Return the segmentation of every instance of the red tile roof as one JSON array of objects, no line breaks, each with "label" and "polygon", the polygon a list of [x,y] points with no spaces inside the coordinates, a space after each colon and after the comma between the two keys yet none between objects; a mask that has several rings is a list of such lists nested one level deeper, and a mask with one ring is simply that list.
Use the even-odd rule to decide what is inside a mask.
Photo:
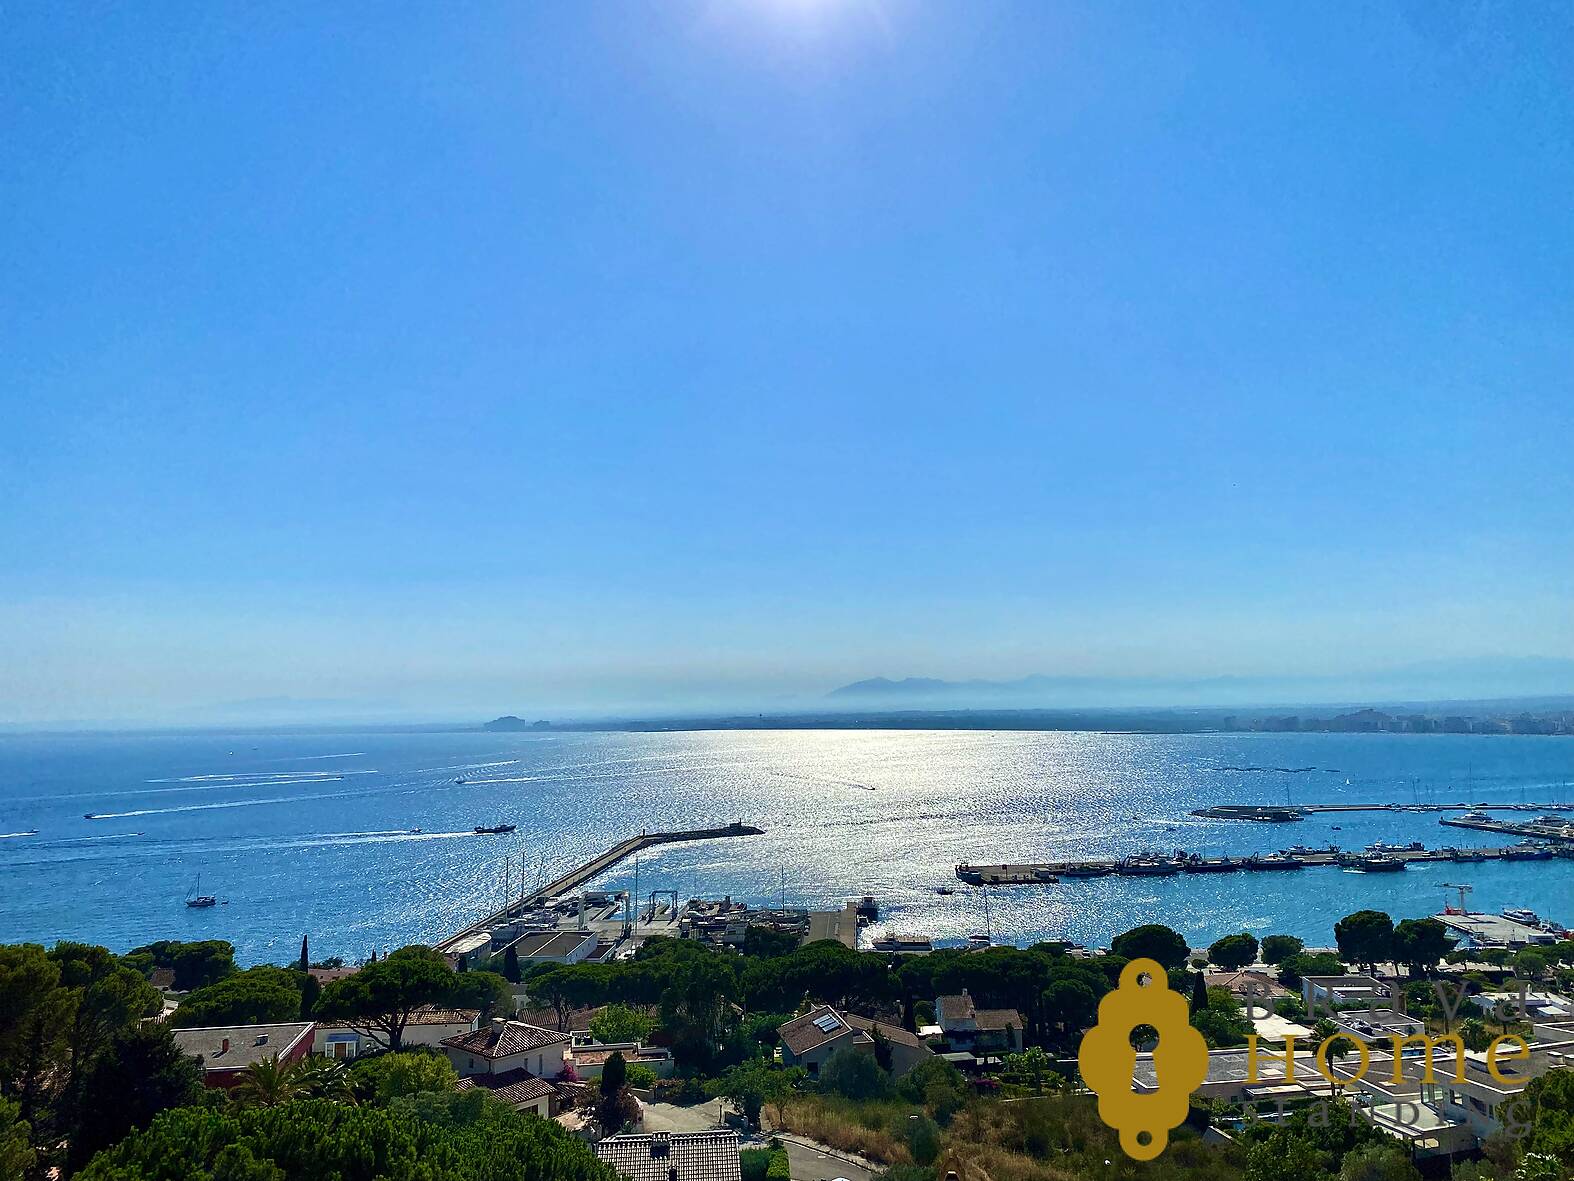
[{"label": "red tile roof", "polygon": [[567,1034],[515,1021],[494,1021],[476,1030],[444,1039],[441,1044],[490,1059],[497,1059],[559,1043],[567,1044],[571,1038]]},{"label": "red tile roof", "polygon": [[596,1155],[624,1177],[637,1181],[738,1181],[741,1175],[739,1140],[736,1133],[730,1130],[696,1132],[661,1132],[643,1135],[618,1135],[601,1140],[595,1147]]},{"label": "red tile roof", "polygon": [[556,1090],[552,1085],[522,1069],[515,1069],[495,1075],[485,1075],[462,1078],[455,1085],[455,1091],[464,1091],[475,1088],[485,1089],[499,1099],[516,1106],[555,1095]]}]

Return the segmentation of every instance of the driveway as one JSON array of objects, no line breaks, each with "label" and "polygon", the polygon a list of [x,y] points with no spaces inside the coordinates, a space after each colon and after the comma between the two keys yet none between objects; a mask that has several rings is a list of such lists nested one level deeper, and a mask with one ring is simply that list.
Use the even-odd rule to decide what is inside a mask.
[{"label": "driveway", "polygon": [[810,1141],[783,1137],[783,1144],[787,1151],[792,1181],[832,1181],[837,1178],[844,1178],[848,1181],[872,1181],[873,1171]]},{"label": "driveway", "polygon": [[657,1102],[642,1103],[644,1116],[643,1131],[648,1132],[668,1131],[677,1132],[689,1132],[710,1130],[723,1126],[719,1114],[720,1101],[713,1101],[691,1105],[679,1105]]}]

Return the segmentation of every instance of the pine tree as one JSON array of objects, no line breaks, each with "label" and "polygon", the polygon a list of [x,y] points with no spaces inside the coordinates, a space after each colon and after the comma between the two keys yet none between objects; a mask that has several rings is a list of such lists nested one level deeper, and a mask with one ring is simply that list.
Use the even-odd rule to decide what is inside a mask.
[{"label": "pine tree", "polygon": [[1192,973],[1192,988],[1190,1004],[1190,1013],[1195,1014],[1208,1008],[1208,1000],[1205,973],[1201,972]]}]

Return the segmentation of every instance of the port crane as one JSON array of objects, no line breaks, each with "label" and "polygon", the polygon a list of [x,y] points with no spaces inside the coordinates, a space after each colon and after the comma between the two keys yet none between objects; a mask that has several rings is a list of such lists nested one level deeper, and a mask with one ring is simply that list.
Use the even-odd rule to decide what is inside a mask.
[{"label": "port crane", "polygon": [[1445,903],[1444,914],[1465,916],[1469,914],[1466,902],[1466,896],[1473,891],[1473,886],[1468,884],[1441,883],[1442,887],[1448,890],[1457,891],[1459,900],[1457,909]]}]

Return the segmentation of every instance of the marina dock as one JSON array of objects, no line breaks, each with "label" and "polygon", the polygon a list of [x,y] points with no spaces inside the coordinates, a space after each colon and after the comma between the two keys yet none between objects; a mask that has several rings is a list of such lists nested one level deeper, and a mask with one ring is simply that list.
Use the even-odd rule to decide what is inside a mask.
[{"label": "marina dock", "polygon": [[1428,813],[1465,811],[1498,812],[1574,813],[1574,804],[1562,803],[1452,804],[1418,803],[1350,803],[1346,804],[1296,804],[1274,805],[1223,804],[1191,810],[1191,815],[1205,818],[1268,822],[1297,821],[1316,814],[1374,811]]},{"label": "marina dock", "polygon": [[1439,922],[1468,938],[1473,947],[1513,947],[1554,942],[1554,936],[1543,928],[1508,916],[1483,913],[1462,913],[1449,910],[1434,916]]},{"label": "marina dock", "polygon": [[[1240,872],[1289,872],[1322,867],[1359,868],[1347,862],[1371,855],[1331,848],[1316,850],[1296,850],[1274,856],[1242,858],[1194,858],[1184,861],[1143,859],[1134,861],[1112,859],[990,865],[959,864],[955,869],[957,878],[971,885],[1022,885],[1041,884],[1067,878],[1182,876],[1201,873]],[[1524,846],[1493,848],[1386,849],[1381,857],[1407,865],[1419,862],[1480,862],[1496,860],[1544,859],[1551,854],[1528,854]]]},{"label": "marina dock", "polygon": [[620,842],[549,883],[510,901],[506,906],[461,929],[435,946],[438,951],[447,952],[463,940],[508,921],[516,911],[527,910],[551,899],[567,894],[636,853],[654,846],[738,836],[761,835],[763,830],[738,821],[722,827],[668,832],[644,833]]}]

